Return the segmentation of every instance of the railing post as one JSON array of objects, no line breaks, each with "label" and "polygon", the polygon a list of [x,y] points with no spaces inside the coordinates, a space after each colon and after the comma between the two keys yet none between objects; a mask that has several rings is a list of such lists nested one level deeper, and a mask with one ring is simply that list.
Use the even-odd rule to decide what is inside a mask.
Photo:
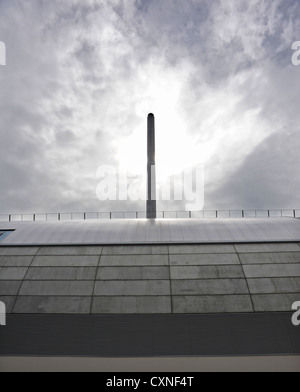
[{"label": "railing post", "polygon": [[216,218],[218,218],[218,210],[216,210]]},{"label": "railing post", "polygon": [[242,218],[246,217],[245,216],[245,212],[246,211],[242,210]]},{"label": "railing post", "polygon": [[270,210],[268,210],[268,219],[270,216]]},{"label": "railing post", "polygon": [[112,219],[112,212],[110,212],[110,219]]},{"label": "railing post", "polygon": [[9,222],[11,222],[11,214],[9,214]]},{"label": "railing post", "polygon": [[84,220],[86,220],[86,213],[84,213]]},{"label": "railing post", "polygon": [[62,214],[58,213],[58,221],[62,220],[61,219],[61,215]]},{"label": "railing post", "polygon": [[296,210],[294,208],[293,213],[294,218],[296,218]]},{"label": "railing post", "polygon": [[33,221],[37,220],[36,219],[36,214],[33,214]]}]

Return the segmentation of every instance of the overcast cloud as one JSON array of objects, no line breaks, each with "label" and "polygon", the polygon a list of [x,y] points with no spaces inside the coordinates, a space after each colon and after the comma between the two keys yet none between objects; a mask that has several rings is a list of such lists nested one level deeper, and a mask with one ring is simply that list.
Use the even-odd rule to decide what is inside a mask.
[{"label": "overcast cloud", "polygon": [[[132,183],[139,184],[146,167],[146,118],[149,111],[156,115],[157,174],[166,177],[202,163],[205,169],[205,209],[272,208],[300,208],[300,109],[300,67],[292,64],[292,43],[300,40],[300,2],[296,0],[93,0],[0,0],[0,40],[6,44],[7,65],[0,68],[0,213],[24,212],[133,210],[144,209],[144,202],[100,202],[95,194],[97,185],[96,170],[101,165],[111,165],[128,169]],[[186,208],[185,203],[158,203],[158,208]]]}]

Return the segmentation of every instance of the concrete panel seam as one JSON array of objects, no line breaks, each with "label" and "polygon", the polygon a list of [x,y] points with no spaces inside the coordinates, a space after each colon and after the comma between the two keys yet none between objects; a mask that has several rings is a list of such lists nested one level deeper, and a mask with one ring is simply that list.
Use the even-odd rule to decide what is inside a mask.
[{"label": "concrete panel seam", "polygon": [[170,310],[171,314],[175,313],[173,311],[173,300],[172,287],[171,270],[170,252],[169,246],[167,247],[168,253],[168,262],[169,274],[170,290],[170,305],[171,309]]},{"label": "concrete panel seam", "polygon": [[245,272],[243,265],[241,261],[239,253],[237,251],[236,246],[234,243],[233,246],[238,257],[240,264],[241,267],[243,272],[244,278],[246,282],[247,288],[249,295],[250,299],[253,312],[255,312],[255,309],[253,300],[251,294],[249,285]]},{"label": "concrete panel seam", "polygon": [[38,247],[35,252],[34,256],[33,256],[31,261],[28,267],[23,280],[22,281],[22,282],[19,287],[18,291],[15,297],[14,304],[13,302],[12,311],[10,312],[14,313],[15,306],[19,295],[22,287],[23,285],[24,280],[26,277],[29,270],[32,265],[36,255],[38,253],[39,249],[39,247]]},{"label": "concrete panel seam", "polygon": [[95,276],[93,285],[93,289],[91,297],[90,307],[89,314],[92,314],[93,301],[94,297],[95,289],[97,278],[99,268],[100,264],[100,262],[104,247],[102,247],[100,252],[97,266]]}]

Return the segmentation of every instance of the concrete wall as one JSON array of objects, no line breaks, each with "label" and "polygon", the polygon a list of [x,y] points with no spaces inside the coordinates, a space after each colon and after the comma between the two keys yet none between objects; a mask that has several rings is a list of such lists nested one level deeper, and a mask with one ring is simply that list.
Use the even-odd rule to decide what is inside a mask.
[{"label": "concrete wall", "polygon": [[107,314],[172,314],[227,313],[279,311],[291,311],[292,302],[300,301],[300,247],[298,243],[265,243],[261,244],[192,245],[84,246],[16,247],[0,247],[0,301],[5,302],[8,313]]}]

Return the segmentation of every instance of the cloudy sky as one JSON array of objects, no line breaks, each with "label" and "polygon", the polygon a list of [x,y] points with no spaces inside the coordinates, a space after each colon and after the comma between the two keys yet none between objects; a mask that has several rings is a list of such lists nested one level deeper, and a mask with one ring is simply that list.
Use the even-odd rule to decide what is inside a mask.
[{"label": "cloudy sky", "polygon": [[[126,201],[100,201],[95,193],[98,185],[97,170],[105,165],[128,170],[130,187],[141,186],[146,166],[146,117],[149,112],[154,112],[156,120],[157,176],[162,179],[200,165],[204,171],[204,209],[300,208],[300,109],[300,67],[292,64],[292,43],[300,40],[300,0],[292,0],[12,0],[0,0],[0,40],[6,44],[6,66],[0,66],[0,213],[26,212],[131,210],[144,209],[144,202]],[[186,202],[158,203],[158,208],[186,209]]]}]

